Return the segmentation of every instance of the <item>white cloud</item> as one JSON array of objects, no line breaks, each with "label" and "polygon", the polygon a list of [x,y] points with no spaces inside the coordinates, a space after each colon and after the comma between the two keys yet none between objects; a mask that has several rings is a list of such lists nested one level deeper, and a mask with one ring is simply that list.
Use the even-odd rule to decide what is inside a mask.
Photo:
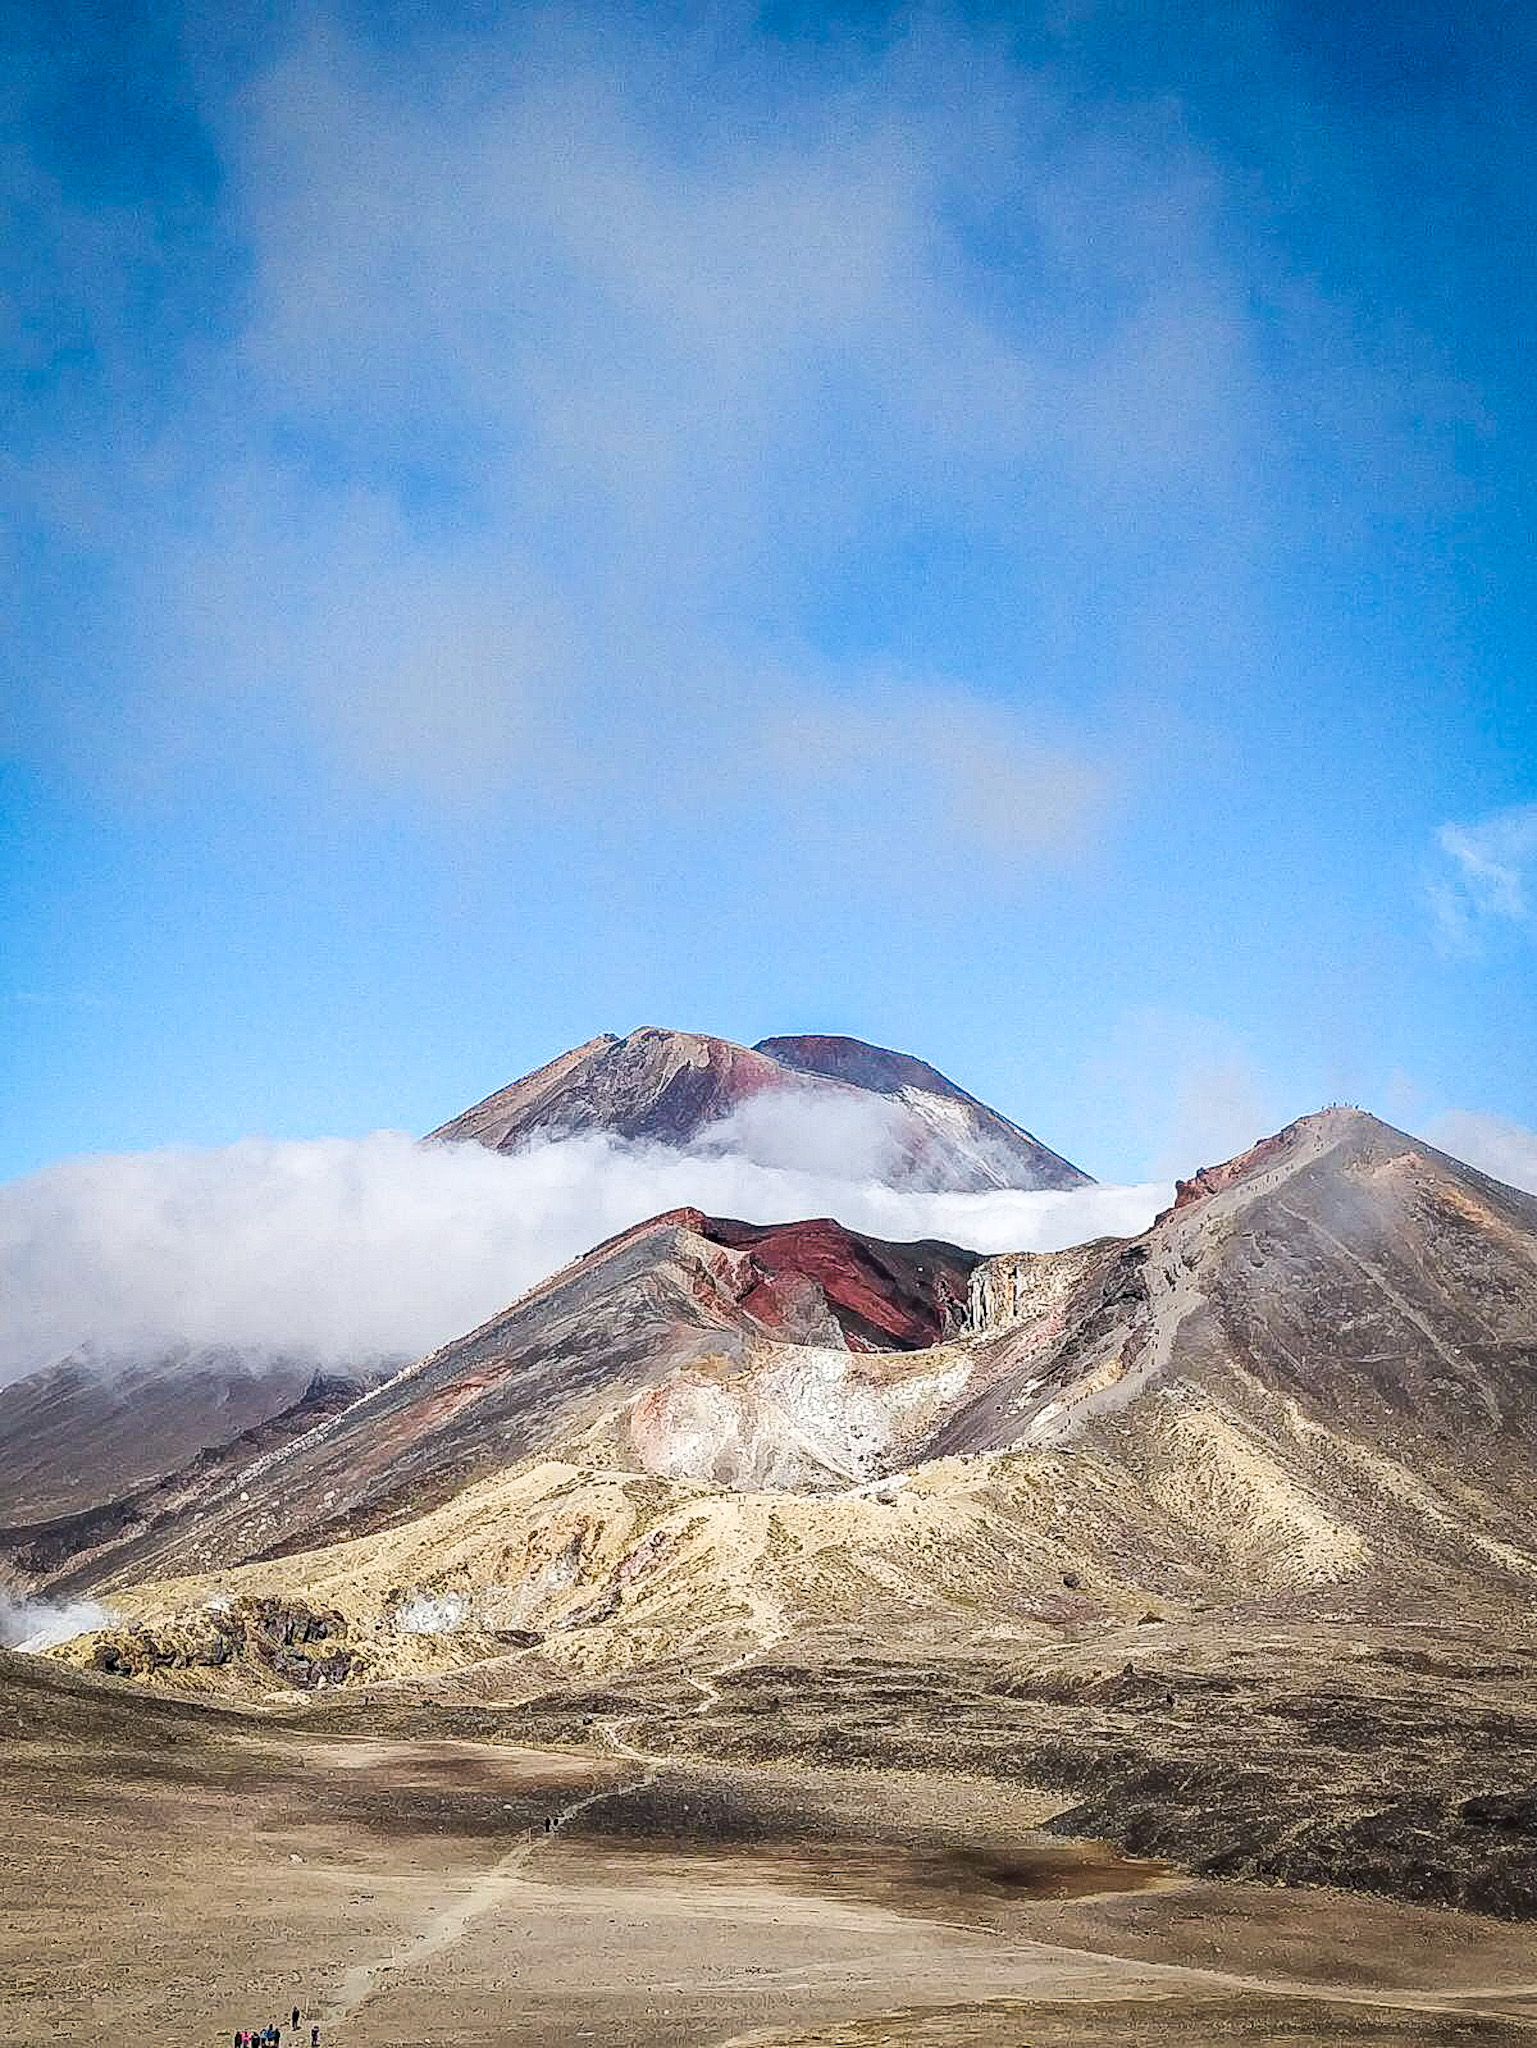
[{"label": "white cloud", "polygon": [[1527,924],[1532,916],[1529,870],[1537,859],[1537,803],[1507,808],[1469,824],[1448,823],[1439,828],[1435,841],[1445,863],[1430,883],[1430,898],[1440,938],[1449,950],[1463,952],[1475,949],[1481,930],[1492,923]]},{"label": "white cloud", "polygon": [[247,1141],[224,1149],[96,1156],[67,1162],[0,1187],[0,1380],[12,1379],[87,1340],[105,1353],[138,1351],[175,1341],[307,1353],[326,1361],[426,1351],[474,1325],[595,1242],[651,1214],[684,1204],[757,1222],[833,1214],[852,1227],[890,1238],[939,1237],[987,1251],[1049,1247],[1143,1227],[1167,1196],[1167,1187],[1093,1188],[1066,1193],[902,1194],[864,1177],[879,1131],[843,1129],[839,1171],[832,1172],[817,1115],[797,1156],[789,1121],[781,1121],[777,1165],[721,1153],[693,1155],[587,1137],[549,1143],[506,1157],[475,1147],[423,1146],[400,1134],[305,1142]]},{"label": "white cloud", "polygon": [[1537,1132],[1503,1116],[1451,1109],[1430,1120],[1423,1133],[1431,1144],[1509,1185],[1537,1195]]},{"label": "white cloud", "polygon": [[770,696],[760,725],[761,743],[752,753],[757,772],[776,764],[810,802],[837,808],[840,815],[861,814],[875,784],[894,817],[896,845],[915,831],[926,856],[948,836],[972,855],[1007,860],[1040,855],[1071,844],[1099,819],[1110,777],[1030,729],[1028,721],[996,704],[981,703],[953,686],[885,676],[868,680],[865,703],[787,688]]}]

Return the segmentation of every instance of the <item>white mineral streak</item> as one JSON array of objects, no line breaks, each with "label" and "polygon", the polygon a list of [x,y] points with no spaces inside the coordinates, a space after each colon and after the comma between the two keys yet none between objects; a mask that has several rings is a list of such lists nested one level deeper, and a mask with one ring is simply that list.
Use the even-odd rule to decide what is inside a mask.
[{"label": "white mineral streak", "polygon": [[727,1375],[681,1372],[665,1389],[665,1425],[650,1437],[657,1447],[648,1463],[664,1477],[701,1479],[728,1486],[773,1489],[856,1485],[876,1477],[965,1390],[973,1366],[968,1352],[948,1345],[922,1355],[922,1366],[914,1370],[913,1354],[856,1354],[834,1347],[771,1345],[755,1350],[739,1369]]},{"label": "white mineral streak", "polygon": [[465,1619],[466,1603],[462,1596],[451,1593],[435,1594],[419,1593],[403,1604],[395,1614],[396,1627],[408,1634],[427,1636],[449,1633],[458,1628]]},{"label": "white mineral streak", "polygon": [[1087,1264],[1089,1247],[1076,1247],[1064,1252],[1008,1252],[982,1261],[971,1273],[968,1305],[968,1329],[979,1332],[1000,1331],[1021,1323],[1044,1324],[1060,1317]]}]

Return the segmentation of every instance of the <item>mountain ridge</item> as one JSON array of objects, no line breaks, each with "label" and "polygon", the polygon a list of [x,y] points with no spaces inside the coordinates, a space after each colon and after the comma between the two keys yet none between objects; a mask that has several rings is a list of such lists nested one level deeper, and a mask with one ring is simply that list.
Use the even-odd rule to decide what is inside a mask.
[{"label": "mountain ridge", "polygon": [[[217,1498],[53,1582],[109,1601],[107,1623],[44,1654],[124,1683],[253,1702],[321,1692],[356,1726],[418,1736],[495,1726],[510,1740],[580,1746],[618,1725],[650,1756],[955,1772],[1057,1790],[1068,1800],[1051,1825],[1210,1874],[1347,1887],[1537,1917],[1529,1782],[1537,1644],[1537,1202],[1358,1111],[1317,1112],[1192,1177],[1148,1230],[1050,1252],[977,1254],[859,1239],[828,1221],[763,1227],[673,1209],[595,1247],[485,1324],[241,1471]],[[867,1350],[873,1306],[907,1348]]]},{"label": "mountain ridge", "polygon": [[[918,1350],[961,1312],[978,1255],[934,1241],[903,1246],[853,1233],[834,1223],[757,1226],[675,1209],[622,1232],[529,1289],[478,1327],[412,1364],[209,1499],[200,1497],[192,1517],[158,1526],[111,1552],[107,1576],[113,1584],[147,1570],[190,1569],[351,1535],[423,1509],[516,1460],[612,1434],[617,1452],[636,1456],[625,1422],[628,1403],[675,1361],[738,1359],[755,1345],[789,1344],[835,1353],[877,1337]],[[47,1586],[77,1591],[96,1583],[90,1566],[63,1560]],[[10,1531],[13,1558],[36,1532]]]},{"label": "mountain ridge", "polygon": [[[825,1220],[761,1227],[674,1209],[617,1234],[298,1441],[282,1445],[240,1503],[168,1532],[131,1560],[137,1570],[185,1569],[364,1536],[531,1458],[555,1456],[748,1494],[764,1487],[825,1498],[958,1458],[1074,1453],[1133,1476],[1162,1514],[1193,1515],[1209,1571],[1302,1585],[1371,1565],[1373,1518],[1413,1556],[1537,1577],[1537,1553],[1512,1489],[1537,1433],[1537,1203],[1358,1111],[1328,1110],[1303,1119],[1181,1185],[1185,1192],[1139,1237],[987,1258],[939,1244],[895,1246]],[[1463,1473],[1459,1441],[1478,1445],[1479,1479]]]}]

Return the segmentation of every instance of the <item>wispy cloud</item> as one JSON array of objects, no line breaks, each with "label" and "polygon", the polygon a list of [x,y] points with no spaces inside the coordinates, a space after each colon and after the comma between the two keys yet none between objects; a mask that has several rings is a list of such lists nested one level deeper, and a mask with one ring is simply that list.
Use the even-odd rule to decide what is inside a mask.
[{"label": "wispy cloud", "polygon": [[1430,884],[1430,900],[1440,943],[1449,951],[1465,953],[1476,950],[1482,933],[1492,925],[1526,925],[1533,916],[1530,871],[1537,862],[1537,803],[1506,808],[1469,824],[1446,823],[1435,834],[1441,862]]},{"label": "wispy cloud", "polygon": [[[0,1186],[0,1385],[87,1343],[103,1357],[156,1354],[179,1345],[305,1355],[336,1362],[428,1351],[478,1323],[596,1241],[664,1209],[685,1205],[765,1223],[821,1214],[885,1239],[940,1238],[980,1250],[1043,1249],[1142,1230],[1169,1198],[1169,1181],[1053,1192],[922,1193],[883,1185],[890,1136],[877,1105],[831,1122],[820,1102],[801,1115],[783,1105],[769,1118],[747,1111],[715,1128],[693,1153],[580,1136],[504,1156],[473,1146],[431,1146],[385,1131],[360,1140],[248,1141],[231,1147],[83,1157]],[[1252,1142],[1267,1126],[1247,1075],[1218,1066],[1186,1077],[1202,1104],[1181,1103],[1198,1143],[1177,1162],[1184,1172]],[[1537,1134],[1504,1118],[1451,1111],[1425,1126],[1427,1140],[1506,1182],[1537,1192]]]},{"label": "wispy cloud", "polygon": [[[217,317],[165,363],[155,407],[127,406],[100,462],[66,445],[37,471],[38,510],[104,570],[97,668],[112,664],[114,711],[148,758],[201,737],[213,749],[318,748],[333,774],[450,803],[582,804],[615,815],[770,808],[780,844],[821,849],[870,874],[901,857],[926,874],[1010,877],[1091,838],[1114,790],[1095,764],[1115,751],[1084,710],[1084,670],[1108,705],[1230,671],[1246,632],[1246,566],[1264,557],[1262,502],[1288,433],[1264,364],[1276,309],[1259,310],[1260,266],[1233,238],[1224,180],[1167,100],[1084,99],[983,33],[927,16],[879,49],[659,32],[616,15],[530,10],[491,32],[388,51],[317,12],[233,94],[210,88],[202,111],[223,173],[216,228],[232,253]],[[883,622],[892,592],[923,585],[926,549],[990,559],[1016,613],[1025,663],[977,675],[947,629]],[[130,223],[76,261],[98,361],[143,349],[113,288]],[[90,754],[93,711],[74,700],[57,721]],[[164,250],[149,239],[131,261],[173,291]],[[67,619],[71,638],[93,631],[88,604]]]},{"label": "wispy cloud", "polygon": [[58,1603],[43,1599],[17,1599],[0,1589],[0,1645],[34,1653],[92,1630],[106,1626],[111,1618],[108,1610],[94,1601]]},{"label": "wispy cloud", "polygon": [[[1212,194],[1182,137],[1089,132],[1064,144],[1050,100],[988,48],[928,30],[862,73],[715,68],[711,88],[731,117],[701,116],[690,71],[645,36],[549,18],[518,47],[489,50],[490,75],[392,76],[334,30],[315,33],[261,78],[226,120],[226,149],[254,270],[246,320],[226,369],[267,434],[218,476],[211,516],[158,563],[161,671],[261,701],[282,690],[343,763],[461,797],[581,778],[586,799],[748,803],[768,788],[782,829],[878,859],[902,839],[930,861],[1016,864],[1069,845],[1095,818],[1104,785],[1025,680],[1006,702],[957,677],[816,654],[798,630],[801,613],[905,502],[919,523],[994,529],[1026,476],[1071,519],[1140,507],[1233,508],[1253,370],[1241,290],[1214,248]],[[1038,304],[1010,312],[957,215],[1009,232],[1030,251]],[[788,84],[794,112],[769,113]]]},{"label": "wispy cloud", "polygon": [[1293,1101],[1275,1082],[1243,1035],[1221,1018],[1152,1005],[1122,1014],[1085,1071],[1096,1098],[1112,1106],[1119,1128],[1136,1135],[1143,1152],[1132,1155],[1132,1170],[1172,1179],[1233,1156],[1314,1103]]}]

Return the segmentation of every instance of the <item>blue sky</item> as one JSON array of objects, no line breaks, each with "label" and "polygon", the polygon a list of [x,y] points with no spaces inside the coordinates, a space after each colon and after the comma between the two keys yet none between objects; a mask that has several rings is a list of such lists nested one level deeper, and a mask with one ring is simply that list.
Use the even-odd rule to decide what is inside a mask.
[{"label": "blue sky", "polygon": [[984,11],[369,7],[35,9],[9,15],[3,64],[7,371],[0,1174],[84,1152],[430,1126],[571,1042],[649,1021],[730,1035],[840,1029],[920,1052],[1107,1180],[1192,1167],[1329,1098],[1420,1128],[1451,1109],[1537,1124],[1537,746],[1534,742],[1532,22],[1519,9],[1074,6]]}]

